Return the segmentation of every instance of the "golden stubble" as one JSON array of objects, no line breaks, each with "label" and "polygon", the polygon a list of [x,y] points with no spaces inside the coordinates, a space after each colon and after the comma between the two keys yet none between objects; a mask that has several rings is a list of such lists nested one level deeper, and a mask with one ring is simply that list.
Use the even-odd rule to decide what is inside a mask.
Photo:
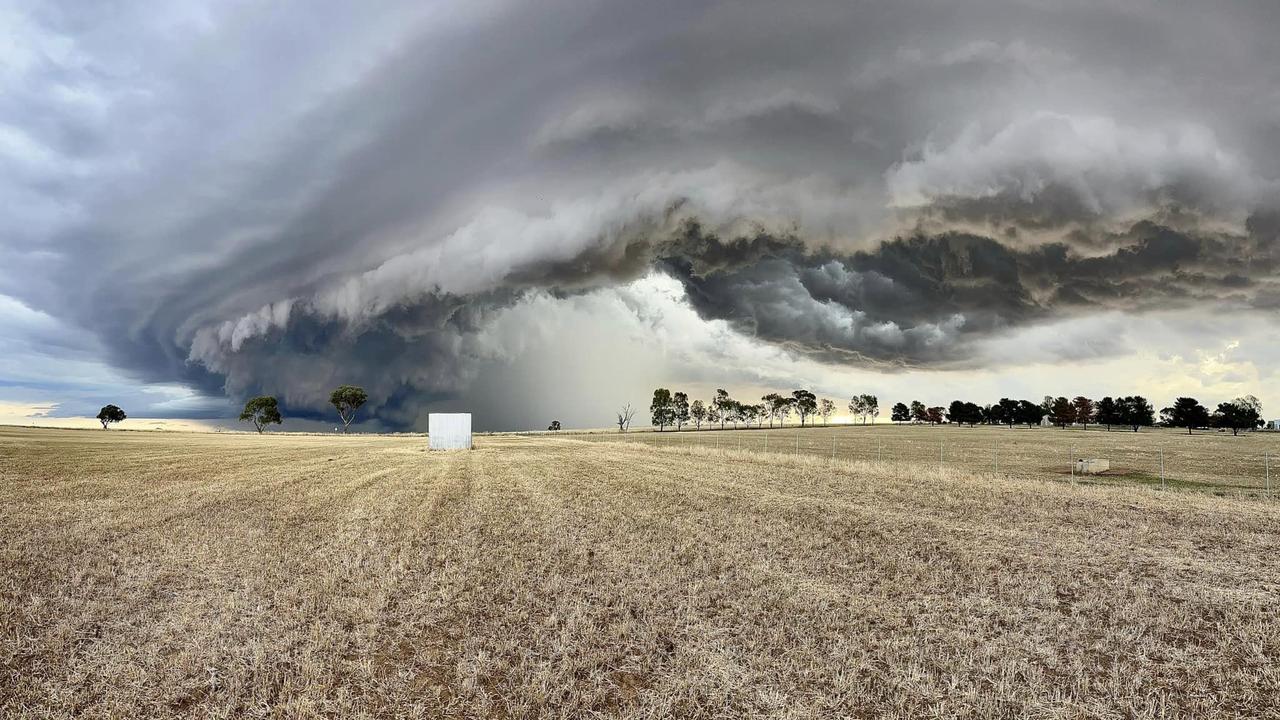
[{"label": "golden stubble", "polygon": [[0,429],[0,717],[779,717],[1266,717],[1280,704],[1277,505],[1269,499],[1054,482],[918,463],[882,464],[810,456],[538,438],[479,437],[473,452],[429,453],[416,437],[177,434],[11,429]]}]

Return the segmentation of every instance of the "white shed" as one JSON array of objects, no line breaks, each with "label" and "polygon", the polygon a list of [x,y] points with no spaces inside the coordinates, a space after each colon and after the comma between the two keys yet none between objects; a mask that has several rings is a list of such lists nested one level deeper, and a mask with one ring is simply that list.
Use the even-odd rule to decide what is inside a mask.
[{"label": "white shed", "polygon": [[1268,424],[1271,429],[1280,431],[1280,419],[1276,419],[1269,422]]},{"label": "white shed", "polygon": [[472,449],[472,422],[470,413],[430,413],[428,420],[429,449],[434,450]]}]

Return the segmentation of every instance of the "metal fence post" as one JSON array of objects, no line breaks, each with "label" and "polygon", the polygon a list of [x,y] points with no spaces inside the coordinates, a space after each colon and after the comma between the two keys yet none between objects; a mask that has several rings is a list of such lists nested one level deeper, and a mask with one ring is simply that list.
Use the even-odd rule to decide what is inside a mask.
[{"label": "metal fence post", "polygon": [[882,441],[880,437],[877,437],[877,462],[882,464]]},{"label": "metal fence post", "polygon": [[831,463],[834,464],[836,451],[836,440],[833,436],[832,441],[832,446]]},{"label": "metal fence post", "polygon": [[1071,456],[1069,459],[1070,467],[1070,471],[1073,484],[1075,480],[1075,455],[1074,446],[1071,449]]},{"label": "metal fence post", "polygon": [[1160,456],[1160,472],[1161,488],[1162,490],[1166,489],[1165,476],[1165,471],[1164,452],[1162,447],[1159,452]]},{"label": "metal fence post", "polygon": [[944,462],[944,441],[940,440],[940,448],[939,457],[940,469]]},{"label": "metal fence post", "polygon": [[1269,451],[1264,451],[1265,489],[1268,494],[1270,493],[1270,485],[1269,462]]}]

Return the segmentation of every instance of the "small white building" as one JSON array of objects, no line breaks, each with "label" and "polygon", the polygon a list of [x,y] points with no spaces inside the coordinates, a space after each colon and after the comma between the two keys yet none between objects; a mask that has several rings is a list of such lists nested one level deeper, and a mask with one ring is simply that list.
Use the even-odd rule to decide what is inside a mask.
[{"label": "small white building", "polygon": [[428,428],[429,450],[439,450],[472,449],[472,422],[470,413],[429,413]]},{"label": "small white building", "polygon": [[1280,431],[1280,419],[1269,421],[1267,425],[1269,429],[1274,430]]}]

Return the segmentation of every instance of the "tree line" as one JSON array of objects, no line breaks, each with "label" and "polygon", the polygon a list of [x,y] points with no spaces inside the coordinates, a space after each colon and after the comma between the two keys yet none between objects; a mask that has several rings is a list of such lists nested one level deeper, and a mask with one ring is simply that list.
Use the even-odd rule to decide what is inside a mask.
[{"label": "tree line", "polygon": [[[261,435],[270,424],[282,424],[283,420],[276,397],[267,395],[249,398],[238,418],[240,422],[250,422]],[[359,386],[342,385],[331,392],[330,402],[338,412],[344,433],[348,431],[350,424],[354,421],[357,410],[367,402],[367,392]],[[128,418],[126,413],[116,405],[110,404],[102,408],[96,418],[102,423],[103,429],[107,429],[110,424],[120,422]]]},{"label": "tree line", "polygon": [[[895,403],[890,410],[890,419],[896,423],[975,425],[1038,426],[1047,423],[1060,427],[1098,425],[1108,428],[1125,427],[1137,432],[1143,427],[1158,425],[1188,429],[1188,433],[1197,428],[1231,429],[1234,434],[1264,426],[1262,406],[1256,397],[1249,395],[1218,404],[1212,413],[1195,398],[1179,397],[1172,406],[1161,409],[1158,423],[1153,405],[1141,395],[1131,395],[1094,400],[1081,395],[1074,398],[1045,396],[1039,403],[1024,399],[1001,398],[998,402],[984,405],[962,400],[952,401],[948,407],[930,406],[917,400]],[[725,389],[717,389],[710,401],[690,400],[686,393],[657,387],[650,406],[651,423],[661,432],[670,427],[680,431],[688,425],[700,430],[704,424],[724,429],[725,425],[755,427],[782,425],[794,414],[802,427],[819,416],[826,425],[837,407],[831,399],[819,399],[811,391],[800,389],[787,394],[768,393],[756,404],[733,399]],[[847,406],[850,416],[864,423],[869,419],[874,423],[880,412],[878,397],[872,394],[853,395]],[[617,413],[619,431],[628,431],[635,411],[629,404]]]},{"label": "tree line", "polygon": [[[771,393],[761,396],[759,404],[732,399],[725,389],[717,389],[713,398],[705,402],[698,400],[691,401],[685,392],[673,392],[666,388],[656,388],[650,405],[651,423],[662,432],[669,426],[681,431],[688,424],[700,430],[705,425],[724,428],[727,423],[736,428],[741,425],[763,427],[766,420],[771,428],[776,423],[783,426],[793,414],[803,427],[821,417],[825,426],[837,409],[835,402],[827,398],[819,399],[813,392],[803,389],[793,390],[789,394]],[[880,414],[878,399],[873,395],[857,395],[850,400],[848,407],[851,416],[858,417],[865,423],[868,417],[873,420]],[[617,425],[622,432],[628,430],[635,411],[628,404],[617,414]]]}]

